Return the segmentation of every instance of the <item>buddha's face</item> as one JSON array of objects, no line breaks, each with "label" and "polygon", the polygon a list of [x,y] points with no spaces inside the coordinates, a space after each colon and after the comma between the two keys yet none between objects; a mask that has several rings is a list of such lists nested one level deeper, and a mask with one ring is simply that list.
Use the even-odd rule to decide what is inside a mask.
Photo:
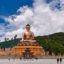
[{"label": "buddha's face", "polygon": [[30,26],[26,26],[26,30],[30,31],[28,30],[30,30]]}]

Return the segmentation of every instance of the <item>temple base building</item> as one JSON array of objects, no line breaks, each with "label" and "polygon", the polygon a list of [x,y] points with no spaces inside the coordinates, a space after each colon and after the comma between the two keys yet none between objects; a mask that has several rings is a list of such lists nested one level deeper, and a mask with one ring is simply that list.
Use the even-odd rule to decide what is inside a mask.
[{"label": "temple base building", "polygon": [[42,58],[45,54],[45,53],[44,49],[40,46],[39,47],[38,43],[29,44],[31,43],[27,44],[29,45],[25,44],[28,42],[24,43],[19,43],[17,46],[13,47],[14,51],[14,56],[17,56],[23,58]]}]

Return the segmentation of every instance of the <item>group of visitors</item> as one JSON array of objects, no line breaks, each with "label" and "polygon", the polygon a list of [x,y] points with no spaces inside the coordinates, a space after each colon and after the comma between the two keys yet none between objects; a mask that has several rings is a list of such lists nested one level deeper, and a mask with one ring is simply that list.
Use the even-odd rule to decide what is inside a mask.
[{"label": "group of visitors", "polygon": [[62,62],[62,58],[57,58],[57,64],[61,64]]}]

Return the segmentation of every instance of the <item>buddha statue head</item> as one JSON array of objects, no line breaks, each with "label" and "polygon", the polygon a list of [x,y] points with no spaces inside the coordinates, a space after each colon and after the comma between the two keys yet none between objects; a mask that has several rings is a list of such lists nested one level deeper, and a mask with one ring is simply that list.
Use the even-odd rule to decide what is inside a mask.
[{"label": "buddha statue head", "polygon": [[30,25],[28,23],[26,26],[26,30],[29,31],[30,31]]}]

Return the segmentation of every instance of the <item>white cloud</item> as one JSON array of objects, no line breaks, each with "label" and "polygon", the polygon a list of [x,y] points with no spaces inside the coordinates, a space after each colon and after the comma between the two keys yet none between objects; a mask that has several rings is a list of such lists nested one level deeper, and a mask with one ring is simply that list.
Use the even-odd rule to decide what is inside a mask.
[{"label": "white cloud", "polygon": [[14,27],[16,27],[16,29],[14,30],[11,31],[13,32],[9,32],[9,31],[4,35],[8,37],[10,36],[13,37],[13,35],[18,34],[19,37],[20,35],[24,29],[23,29],[28,22],[30,24],[32,28],[31,27],[32,31],[36,34],[34,35],[46,35],[58,32],[64,32],[64,11],[63,10],[61,11],[54,11],[50,9],[50,4],[43,3],[45,2],[42,0],[35,0],[33,4],[33,8],[31,8],[27,6],[20,7],[17,11],[17,13],[20,12],[20,14],[16,15],[15,14],[8,17],[6,17],[4,18],[6,22],[9,22],[11,24],[8,24]]},{"label": "white cloud", "polygon": [[60,0],[61,5],[60,5],[62,10],[64,10],[64,0]]}]

